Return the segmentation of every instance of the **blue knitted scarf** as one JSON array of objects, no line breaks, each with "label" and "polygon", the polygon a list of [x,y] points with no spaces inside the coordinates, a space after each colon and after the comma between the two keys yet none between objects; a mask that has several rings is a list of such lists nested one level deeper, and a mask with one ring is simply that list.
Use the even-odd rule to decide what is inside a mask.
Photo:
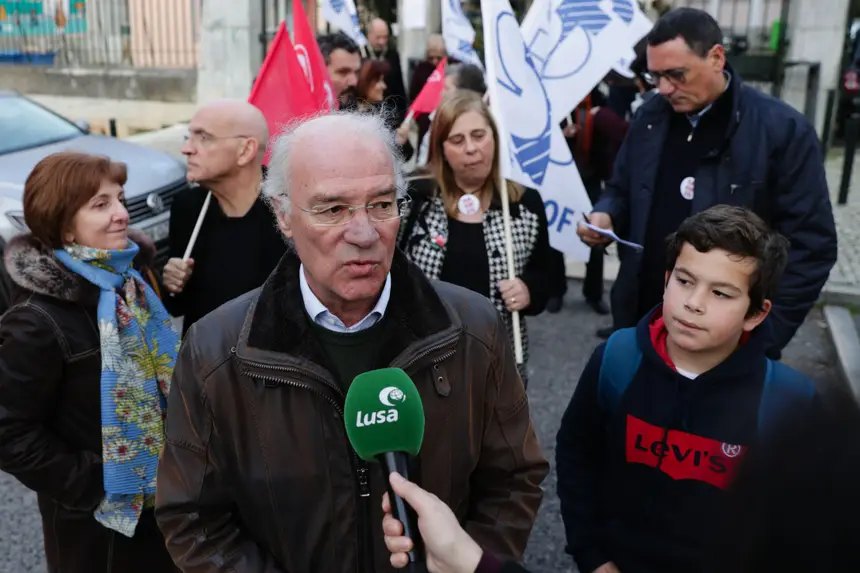
[{"label": "blue knitted scarf", "polygon": [[102,452],[105,498],[95,511],[95,518],[103,525],[129,537],[133,537],[142,509],[153,506],[158,457],[163,444],[168,389],[179,346],[180,336],[174,331],[170,317],[156,294],[131,264],[140,247],[130,240],[128,248],[121,250],[106,250],[74,245],[55,251],[56,257],[69,269],[101,289],[97,310],[101,352],[101,414]]}]

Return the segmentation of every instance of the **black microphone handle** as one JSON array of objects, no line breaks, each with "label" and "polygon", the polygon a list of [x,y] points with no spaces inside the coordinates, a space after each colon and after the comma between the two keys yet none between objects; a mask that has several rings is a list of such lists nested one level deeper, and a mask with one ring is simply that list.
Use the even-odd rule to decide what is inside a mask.
[{"label": "black microphone handle", "polygon": [[408,480],[409,476],[408,464],[410,456],[403,452],[390,452],[378,456],[384,467],[390,502],[393,516],[403,524],[403,535],[410,538],[413,542],[413,550],[408,553],[409,563],[403,570],[409,573],[427,573],[426,560],[423,543],[417,525],[417,513],[398,495],[393,490],[388,479],[391,472],[396,472]]}]

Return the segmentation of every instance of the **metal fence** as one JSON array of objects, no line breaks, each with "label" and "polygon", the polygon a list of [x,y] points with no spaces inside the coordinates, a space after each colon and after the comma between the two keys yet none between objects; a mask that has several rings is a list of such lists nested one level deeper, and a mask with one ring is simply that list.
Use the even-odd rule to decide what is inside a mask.
[{"label": "metal fence", "polygon": [[747,48],[750,52],[776,51],[777,28],[785,13],[784,9],[787,5],[787,0],[674,0],[672,7],[689,7],[702,9],[708,11],[717,20],[725,34],[731,36],[743,36],[748,43]]},{"label": "metal fence", "polygon": [[0,63],[75,67],[195,68],[197,63],[201,6],[203,0],[0,0]]}]

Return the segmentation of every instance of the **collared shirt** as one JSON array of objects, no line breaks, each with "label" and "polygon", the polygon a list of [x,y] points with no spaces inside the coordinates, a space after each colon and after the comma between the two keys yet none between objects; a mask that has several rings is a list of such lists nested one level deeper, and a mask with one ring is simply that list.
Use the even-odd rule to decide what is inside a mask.
[{"label": "collared shirt", "polygon": [[[710,110],[713,105],[713,102],[707,106],[700,111],[696,113],[692,114],[687,114],[687,118],[693,128],[697,127],[697,125],[700,120],[708,110]],[[727,79],[723,92],[727,91],[730,85],[732,78],[731,74],[724,70],[724,74]]]},{"label": "collared shirt", "polygon": [[355,333],[369,328],[381,320],[385,313],[390,298],[391,286],[391,277],[389,273],[386,279],[383,289],[375,306],[368,315],[354,325],[348,327],[336,316],[327,309],[312,291],[307,281],[303,265],[300,265],[300,289],[306,311],[316,324],[334,332],[345,333]]}]

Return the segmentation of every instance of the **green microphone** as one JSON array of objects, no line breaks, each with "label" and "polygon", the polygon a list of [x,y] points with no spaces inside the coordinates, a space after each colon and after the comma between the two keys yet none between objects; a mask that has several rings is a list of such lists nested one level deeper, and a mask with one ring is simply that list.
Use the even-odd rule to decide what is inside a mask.
[{"label": "green microphone", "polygon": [[[353,448],[362,460],[384,464],[386,478],[394,470],[409,480],[408,464],[410,456],[418,456],[423,440],[425,421],[421,397],[413,382],[403,370],[398,368],[388,368],[370,371],[355,377],[347,393],[344,410],[346,433]],[[393,516],[403,524],[404,535],[413,540],[414,548],[408,553],[409,561],[406,570],[415,573],[427,571],[415,513],[401,497],[395,494],[389,484],[388,490]]]}]

